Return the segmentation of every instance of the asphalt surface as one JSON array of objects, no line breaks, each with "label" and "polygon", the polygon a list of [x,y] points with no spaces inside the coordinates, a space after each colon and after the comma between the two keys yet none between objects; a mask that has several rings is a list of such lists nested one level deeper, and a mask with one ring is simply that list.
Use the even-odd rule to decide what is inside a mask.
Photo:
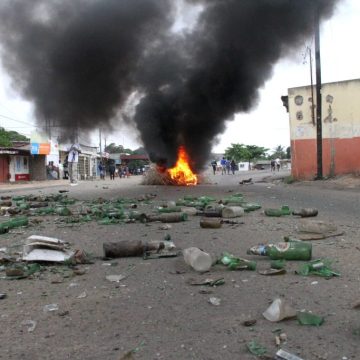
[{"label": "asphalt surface", "polygon": [[[360,327],[359,310],[353,309],[352,304],[360,300],[359,285],[359,188],[339,188],[327,181],[286,184],[280,179],[289,177],[289,172],[270,173],[260,171],[233,175],[206,174],[204,183],[196,187],[140,186],[141,177],[80,183],[76,188],[64,183],[49,186],[31,183],[27,188],[15,186],[0,189],[2,194],[56,193],[60,190],[69,190],[68,196],[82,201],[98,199],[135,198],[149,193],[157,195],[149,204],[138,203],[139,210],[147,212],[169,200],[176,200],[186,195],[200,196],[207,195],[220,199],[240,191],[248,201],[260,203],[263,209],[249,213],[237,220],[244,223],[237,225],[224,224],[221,229],[200,229],[198,217],[190,217],[187,222],[173,224],[170,230],[160,230],[159,223],[100,225],[95,221],[89,223],[65,227],[54,217],[44,217],[40,224],[0,236],[0,247],[14,248],[32,234],[54,236],[70,242],[74,248],[80,248],[94,254],[94,263],[77,266],[85,275],[75,275],[65,266],[45,266],[42,272],[31,278],[20,280],[0,280],[0,292],[8,296],[0,301],[2,334],[0,345],[0,359],[100,359],[119,360],[130,351],[126,359],[257,359],[248,350],[246,344],[254,340],[267,348],[268,359],[272,359],[278,348],[275,343],[276,330],[280,328],[288,339],[280,346],[305,360],[333,360],[359,359],[358,350]],[[319,211],[318,219],[333,222],[344,235],[313,242],[313,258],[330,258],[334,267],[342,276],[329,279],[299,276],[294,273],[302,263],[287,261],[286,275],[264,276],[255,271],[229,271],[218,265],[205,274],[198,274],[184,264],[182,257],[146,261],[141,258],[127,258],[103,260],[102,245],[104,241],[137,240],[162,240],[168,233],[178,248],[200,247],[214,256],[226,251],[258,262],[258,270],[269,269],[268,258],[245,255],[251,245],[281,241],[285,235],[296,234],[299,218],[291,216],[276,218],[265,217],[262,210],[268,207],[279,207],[287,204],[293,209],[315,206]],[[325,321],[321,327],[300,326],[295,319],[272,323],[265,319],[261,314],[277,296],[299,311],[305,310],[324,317]],[[193,280],[202,280],[223,278],[226,284],[214,288],[188,285]],[[125,279],[117,283],[106,281],[106,275],[125,275]],[[42,309],[49,304],[58,304],[59,310],[48,313]],[[240,186],[239,181],[252,177],[254,184]],[[36,322],[36,329],[29,333],[27,320]],[[216,306],[209,303],[211,296],[220,299],[220,305]],[[257,320],[253,326],[244,327],[245,320]]]}]

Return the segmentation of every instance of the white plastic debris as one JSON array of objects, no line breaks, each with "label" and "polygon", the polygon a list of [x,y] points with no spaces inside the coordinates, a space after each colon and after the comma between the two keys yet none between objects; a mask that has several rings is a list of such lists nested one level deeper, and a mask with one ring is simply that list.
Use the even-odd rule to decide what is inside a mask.
[{"label": "white plastic debris", "polygon": [[111,282],[119,282],[124,279],[126,278],[126,276],[119,274],[121,275],[110,275],[106,276],[106,279]]},{"label": "white plastic debris", "polygon": [[276,355],[276,359],[279,360],[304,360],[296,355],[290,353],[284,350],[281,349],[277,351]]},{"label": "white plastic debris", "polygon": [[272,322],[277,322],[287,318],[295,317],[296,315],[296,311],[291,307],[283,300],[279,298],[278,298],[273,301],[273,302],[263,314],[264,317],[268,320]]},{"label": "white plastic debris", "polygon": [[63,262],[70,259],[74,255],[74,251],[69,250],[65,248],[66,243],[59,239],[55,238],[36,235],[32,235],[26,239],[26,242],[23,248],[23,255],[22,259],[25,261],[40,261],[59,262]]},{"label": "white plastic debris", "polygon": [[221,299],[216,297],[210,297],[209,299],[209,303],[215,306],[219,306],[221,303]]},{"label": "white plastic debris", "polygon": [[77,295],[77,299],[80,299],[88,297],[87,296],[87,294],[85,290],[84,292],[82,292],[78,297]]},{"label": "white plastic debris", "polygon": [[57,311],[59,308],[58,304],[47,304],[49,305],[45,305],[43,308],[43,311],[46,312],[50,312]]},{"label": "white plastic debris", "polygon": [[35,330],[37,323],[36,321],[30,320],[25,320],[21,322],[21,325],[26,326],[28,330],[28,332],[33,332]]}]

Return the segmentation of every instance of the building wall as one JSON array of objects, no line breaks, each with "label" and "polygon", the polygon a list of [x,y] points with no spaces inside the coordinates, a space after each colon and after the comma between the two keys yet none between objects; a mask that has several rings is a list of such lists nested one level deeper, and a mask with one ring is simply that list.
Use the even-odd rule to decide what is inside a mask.
[{"label": "building wall", "polygon": [[9,179],[9,156],[7,155],[0,155],[0,182],[7,182]]},{"label": "building wall", "polygon": [[[360,79],[334,83],[322,84],[322,126],[323,148],[323,176],[330,176],[358,172],[360,171],[360,157],[358,153],[360,142],[360,104],[358,100],[360,96]],[[311,179],[316,176],[317,170],[316,126],[313,122],[311,111],[311,86],[288,89],[292,164],[292,175],[298,179]],[[315,106],[314,113],[316,119],[316,104],[314,100]]]},{"label": "building wall", "polygon": [[30,179],[29,168],[29,156],[19,155],[10,155],[10,162],[9,167],[10,177],[9,181],[11,182],[20,181],[29,181]]},{"label": "building wall", "polygon": [[30,179],[33,180],[39,181],[46,180],[46,155],[33,155],[29,157],[30,169]]}]

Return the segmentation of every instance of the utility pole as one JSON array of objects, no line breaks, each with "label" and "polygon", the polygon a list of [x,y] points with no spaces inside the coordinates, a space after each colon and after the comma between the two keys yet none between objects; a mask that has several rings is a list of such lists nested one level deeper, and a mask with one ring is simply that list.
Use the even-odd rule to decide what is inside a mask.
[{"label": "utility pole", "polygon": [[317,153],[317,175],[316,179],[319,180],[323,178],[323,170],[322,147],[322,109],[321,86],[322,88],[321,79],[321,72],[320,49],[320,34],[319,7],[317,4],[315,12],[315,48],[316,70],[316,115]]},{"label": "utility pole", "polygon": [[315,111],[314,100],[314,92],[313,79],[313,75],[312,56],[312,50],[310,46],[309,47],[308,45],[307,50],[309,54],[310,66],[310,71],[311,89],[311,109],[312,123],[315,127],[316,124],[315,119],[315,114],[314,109]]},{"label": "utility pole", "polygon": [[102,157],[102,139],[101,128],[99,128],[99,141],[100,153],[101,159]]}]

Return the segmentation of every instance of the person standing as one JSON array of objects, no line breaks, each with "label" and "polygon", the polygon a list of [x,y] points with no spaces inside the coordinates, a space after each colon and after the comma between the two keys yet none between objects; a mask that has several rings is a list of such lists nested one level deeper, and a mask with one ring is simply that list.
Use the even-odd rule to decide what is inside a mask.
[{"label": "person standing", "polygon": [[279,158],[278,158],[275,160],[277,171],[279,171],[281,166],[281,163]]},{"label": "person standing", "polygon": [[271,172],[275,171],[273,172],[275,172],[276,163],[274,159],[272,159],[270,164],[271,166]]},{"label": "person standing", "polygon": [[232,159],[230,164],[231,168],[232,174],[235,175],[236,165],[236,164],[234,160],[235,159]]},{"label": "person standing", "polygon": [[79,144],[74,144],[70,147],[68,157],[68,168],[70,180],[70,186],[74,186],[78,185],[77,180],[78,182],[78,163],[79,155],[81,152],[81,148]]},{"label": "person standing", "polygon": [[226,162],[226,169],[228,176],[230,173],[231,167],[231,163],[230,159],[227,159]]},{"label": "person standing", "polygon": [[110,180],[114,180],[115,176],[115,165],[113,162],[109,164],[109,168]]},{"label": "person standing", "polygon": [[214,176],[216,173],[217,165],[217,161],[215,160],[214,159],[211,163],[213,171]]},{"label": "person standing", "polygon": [[223,157],[220,162],[220,163],[222,170],[222,175],[225,174],[226,174],[226,161],[225,157]]},{"label": "person standing", "polygon": [[105,170],[104,166],[102,162],[100,162],[98,166],[99,171],[100,175],[100,179],[103,179],[104,181],[105,177]]}]

